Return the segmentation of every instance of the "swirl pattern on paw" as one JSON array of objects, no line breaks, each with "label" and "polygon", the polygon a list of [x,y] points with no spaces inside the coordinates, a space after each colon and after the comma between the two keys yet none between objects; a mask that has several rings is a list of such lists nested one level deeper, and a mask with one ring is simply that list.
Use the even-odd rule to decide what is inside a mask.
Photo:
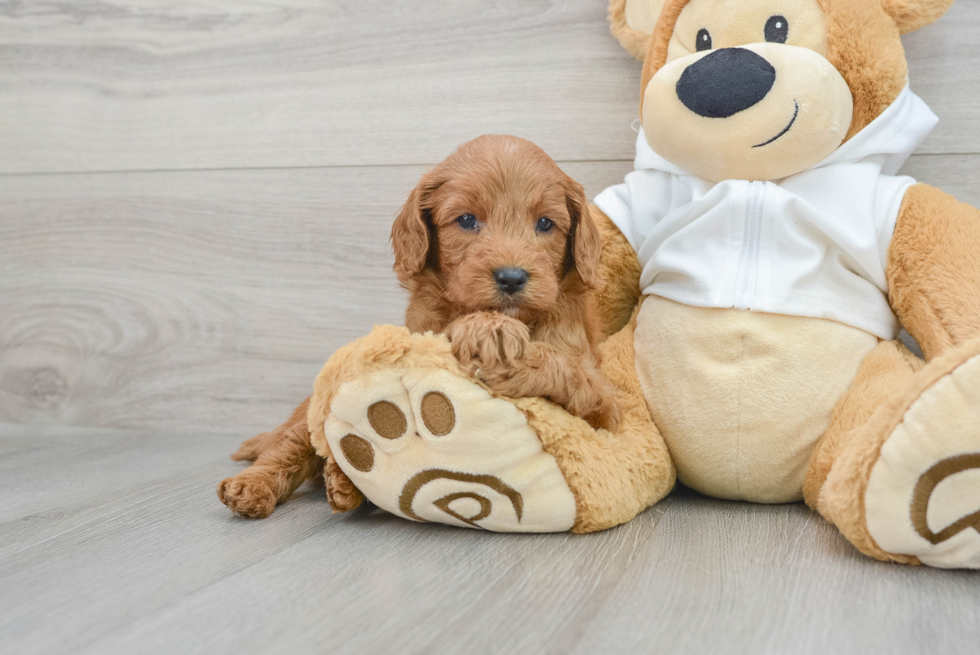
[{"label": "swirl pattern on paw", "polygon": [[888,552],[917,556],[923,564],[943,568],[980,568],[980,356],[978,352],[927,388],[906,410],[901,421],[882,446],[879,458],[872,469],[864,499],[869,532],[879,546]]},{"label": "swirl pattern on paw", "polygon": [[370,501],[389,512],[417,522],[431,522],[496,531],[555,532],[570,530],[575,520],[575,500],[554,458],[544,452],[525,416],[509,401],[493,397],[476,383],[444,370],[395,369],[377,372],[341,386],[336,394],[323,431],[340,467]]}]

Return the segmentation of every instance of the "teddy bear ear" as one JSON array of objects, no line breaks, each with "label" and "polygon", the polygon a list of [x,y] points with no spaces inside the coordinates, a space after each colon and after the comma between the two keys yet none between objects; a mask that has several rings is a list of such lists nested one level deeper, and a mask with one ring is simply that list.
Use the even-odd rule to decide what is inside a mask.
[{"label": "teddy bear ear", "polygon": [[882,5],[885,10],[895,21],[901,33],[905,34],[917,30],[934,22],[944,15],[955,0],[881,0]]},{"label": "teddy bear ear", "polygon": [[638,60],[644,60],[649,40],[655,28],[665,0],[610,0],[608,16],[612,32],[624,48]]}]

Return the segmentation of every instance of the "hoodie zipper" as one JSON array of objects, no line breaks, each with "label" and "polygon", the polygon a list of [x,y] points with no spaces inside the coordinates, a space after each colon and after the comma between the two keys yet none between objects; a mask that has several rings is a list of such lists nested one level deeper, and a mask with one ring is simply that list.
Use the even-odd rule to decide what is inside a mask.
[{"label": "hoodie zipper", "polygon": [[755,294],[757,283],[762,227],[765,206],[766,182],[748,182],[742,251],[736,281],[734,306],[739,309],[750,309]]}]

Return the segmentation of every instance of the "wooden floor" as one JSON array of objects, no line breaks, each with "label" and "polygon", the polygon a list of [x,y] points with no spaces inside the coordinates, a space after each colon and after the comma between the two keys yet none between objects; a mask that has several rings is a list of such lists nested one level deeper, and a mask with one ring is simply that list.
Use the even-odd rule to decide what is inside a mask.
[{"label": "wooden floor", "polygon": [[[233,518],[214,496],[215,483],[241,468],[226,458],[240,439],[275,423],[309,392],[314,375],[333,350],[380,323],[400,321],[405,299],[393,280],[387,237],[391,219],[420,174],[461,142],[484,132],[513,133],[537,141],[594,194],[631,170],[640,65],[622,52],[604,24],[605,0],[195,0],[0,0],[0,613],[0,653],[392,652],[980,653],[980,575],[884,565],[861,557],[826,523],[801,505],[772,507],[713,501],[681,490],[625,527],[589,537],[496,535],[411,523],[372,510],[332,517],[321,492],[307,492],[259,523]],[[980,3],[960,0],[940,23],[906,38],[913,86],[943,121],[905,170],[980,206]]]}]

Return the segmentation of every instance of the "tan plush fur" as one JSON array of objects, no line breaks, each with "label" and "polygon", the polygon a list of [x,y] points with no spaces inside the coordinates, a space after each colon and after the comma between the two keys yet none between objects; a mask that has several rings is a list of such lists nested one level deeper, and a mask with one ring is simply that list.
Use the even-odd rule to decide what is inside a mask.
[{"label": "tan plush fur", "polygon": [[641,273],[641,268],[634,252],[627,239],[604,213],[592,204],[589,209],[601,236],[603,249],[599,265],[599,276],[604,282],[592,292],[592,303],[603,335],[613,335],[626,326],[636,307],[640,296],[639,281]]},{"label": "tan plush fur", "polygon": [[640,61],[644,59],[650,34],[632,28],[627,22],[626,11],[627,0],[611,0],[609,5],[608,16],[612,32],[624,49]]},{"label": "tan plush fur", "polygon": [[896,24],[876,2],[855,2],[851,0],[820,0],[827,17],[828,37],[828,58],[846,80],[854,99],[854,111],[851,126],[847,135],[848,139],[872,122],[897,98],[907,83],[908,72],[904,50]]},{"label": "tan plush fur", "polygon": [[834,409],[831,425],[821,438],[810,460],[804,487],[804,497],[808,505],[820,511],[820,492],[835,462],[847,444],[854,438],[862,438],[854,432],[864,430],[872,416],[879,408],[893,400],[896,389],[901,389],[910,385],[914,376],[925,364],[899,342],[883,342],[863,361],[859,371],[847,394],[842,397]]},{"label": "tan plush fur", "polygon": [[928,360],[980,333],[980,211],[931,186],[919,184],[909,190],[904,200],[889,253],[889,260],[887,268],[891,305],[907,330],[921,346]]},{"label": "tan plush fur", "polygon": [[952,5],[955,0],[881,0],[883,8],[894,20],[903,34],[922,28],[938,20]]},{"label": "tan plush fur", "polygon": [[[606,283],[599,269],[602,252],[601,235],[589,212],[583,188],[562,172],[544,152],[526,140],[503,136],[484,136],[466,144],[420,180],[394,223],[392,233],[396,272],[410,296],[405,323],[413,332],[444,332],[451,336],[454,352],[466,370],[496,392],[509,397],[542,396],[601,427],[615,429],[621,420],[612,385],[600,374],[598,344],[602,337],[601,314],[594,310],[592,292]],[[324,466],[309,444],[304,404],[279,428],[246,441],[234,458],[255,460],[254,466],[219,483],[219,498],[235,512],[248,517],[264,517]],[[354,509],[364,498],[333,461],[326,461],[327,496],[336,512]],[[525,286],[517,293],[504,293],[495,279],[495,271],[505,267],[520,268],[530,274]],[[464,229],[458,221],[462,215],[472,216],[473,229]],[[549,220],[548,230],[539,229],[542,218]]]},{"label": "tan plush fur", "polygon": [[[874,362],[875,366],[885,364],[890,370],[880,370],[882,391],[889,392],[890,398],[878,407],[867,422],[848,433],[837,444],[838,452],[824,484],[814,504],[810,493],[811,503],[847,537],[861,552],[878,559],[910,564],[920,563],[916,557],[886,552],[880,548],[869,532],[866,519],[865,496],[872,469],[879,458],[882,447],[904,417],[910,406],[941,379],[972,357],[980,354],[980,338],[947,351],[908,380],[908,372],[900,362]],[[868,404],[859,402],[853,423],[857,423]],[[825,455],[832,455],[830,444]]]}]

